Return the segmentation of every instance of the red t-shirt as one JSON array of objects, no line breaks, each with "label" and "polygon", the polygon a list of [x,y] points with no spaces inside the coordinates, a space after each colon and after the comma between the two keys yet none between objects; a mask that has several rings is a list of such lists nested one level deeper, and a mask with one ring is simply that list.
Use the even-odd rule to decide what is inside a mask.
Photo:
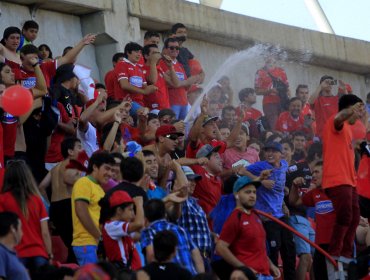
[{"label": "red t-shirt", "polygon": [[120,221],[109,221],[104,224],[102,231],[103,242],[107,258],[111,262],[117,261],[118,262],[122,262],[126,265],[131,257],[131,265],[133,270],[141,269],[141,262],[132,239],[127,231],[129,224],[128,222]]},{"label": "red t-shirt", "polygon": [[[261,117],[262,117],[262,113],[258,110],[252,107],[251,107],[244,110],[244,117],[243,121],[246,121],[251,120],[251,119],[256,121],[257,120]],[[237,107],[236,110],[236,114],[239,115],[240,115],[241,109],[241,107]]]},{"label": "red t-shirt", "polygon": [[[184,87],[174,88],[168,87],[169,96],[169,100],[171,105],[177,105],[184,106],[188,105],[187,94],[187,89]],[[180,81],[183,81],[187,79],[186,73],[181,63],[176,60],[173,62],[174,72],[175,70],[177,76]],[[167,72],[169,70],[168,67],[165,62],[161,60],[160,65],[163,70],[163,71]]]},{"label": "red t-shirt", "polygon": [[328,188],[343,185],[349,185],[355,187],[356,185],[356,176],[354,164],[355,160],[354,149],[352,143],[352,131],[348,122],[344,122],[341,130],[337,131],[334,126],[334,121],[335,115],[332,115],[327,121],[323,133],[323,169],[322,188]]},{"label": "red t-shirt", "polygon": [[278,131],[283,132],[292,132],[300,130],[301,131],[308,131],[308,130],[304,125],[304,119],[302,115],[301,115],[296,119],[294,119],[288,111],[284,111],[286,112],[281,113],[278,118],[275,129]]},{"label": "red t-shirt", "polygon": [[330,117],[338,112],[338,107],[339,97],[337,96],[319,96],[315,101],[313,106],[312,107],[314,111],[315,115],[316,123],[316,127],[317,135],[322,138],[322,135],[325,124]]},{"label": "red t-shirt", "polygon": [[21,209],[11,193],[7,192],[0,195],[0,211],[10,211],[16,213],[20,219],[22,224],[23,236],[20,243],[15,247],[18,257],[22,258],[39,256],[49,258],[43,241],[41,230],[41,221],[48,220],[49,218],[44,205],[40,197],[36,195],[31,195],[27,202],[28,216],[29,217],[25,217]]},{"label": "red t-shirt", "polygon": [[[36,76],[34,71],[28,71],[25,69],[21,67],[18,68],[13,70],[15,75],[15,80],[20,80],[23,87],[30,89],[34,88],[36,85]],[[55,76],[56,72],[57,64],[57,60],[53,60],[51,61],[47,61],[40,64],[40,67],[44,76],[46,83],[47,87],[50,87],[51,79]]]},{"label": "red t-shirt", "polygon": [[[274,88],[273,87],[273,82],[269,74],[267,73],[269,73],[274,77],[279,79],[288,86],[289,86],[286,73],[284,69],[277,67],[275,67],[275,68],[267,70],[263,68],[257,71],[257,72],[255,76],[255,88],[261,88],[266,90]],[[280,97],[276,94],[268,94],[263,96],[263,104],[267,104],[271,103],[275,104],[280,102]]]},{"label": "red t-shirt", "polygon": [[358,171],[357,174],[358,178],[357,183],[357,190],[358,194],[366,198],[370,199],[370,187],[369,189],[370,183],[370,159],[367,155],[363,155],[361,159],[359,165]]},{"label": "red t-shirt", "polygon": [[235,209],[226,221],[223,227],[219,238],[230,245],[230,250],[237,259],[247,266],[264,275],[270,275],[269,268],[269,259],[267,255],[266,242],[266,234],[261,221],[257,214],[252,210],[251,214],[248,214],[238,209]]},{"label": "red t-shirt", "polygon": [[[164,76],[164,72],[161,66],[157,64],[157,70],[158,76],[157,81],[154,85],[159,89],[155,92],[144,96],[144,103],[146,107],[150,108],[150,110],[156,109],[159,110],[170,108],[169,95],[166,83]],[[146,65],[143,65],[143,71],[146,79],[147,81],[150,74],[150,66]]]},{"label": "red t-shirt", "polygon": [[302,114],[303,116],[310,115],[311,115],[312,117],[313,113],[311,109],[311,107],[309,103],[307,103],[303,106],[302,110]]},{"label": "red t-shirt", "polygon": [[[64,140],[65,136],[65,132],[58,128],[56,128],[52,134],[49,148],[45,157],[45,162],[48,163],[55,163],[59,162],[63,160],[63,157],[61,151],[61,142]],[[63,123],[68,123],[71,119],[68,114],[64,107],[61,103],[57,102],[57,107],[60,112],[60,119],[59,121]]]},{"label": "red t-shirt", "polygon": [[319,188],[317,188],[310,191],[303,195],[302,200],[303,204],[308,207],[315,207],[316,230],[315,241],[316,244],[329,244],[331,239],[332,234],[332,230],[334,226],[336,217],[335,211],[331,200],[327,196],[324,190]]},{"label": "red t-shirt", "polygon": [[209,173],[202,167],[198,165],[193,165],[192,168],[195,174],[201,175],[202,179],[197,182],[193,195],[196,198],[198,198],[198,203],[202,208],[207,215],[210,213],[220,200],[222,193],[222,183],[221,179],[217,176],[212,175]]},{"label": "red t-shirt", "polygon": [[[196,155],[198,151],[201,147],[205,145],[205,143],[204,143],[199,140],[198,141],[195,149],[192,147],[190,141],[188,144],[186,150],[186,157],[189,158],[196,158]],[[221,146],[219,153],[220,155],[224,153],[227,147],[226,142],[219,140],[213,139],[209,144],[213,146],[214,147]]]},{"label": "red t-shirt", "polygon": [[115,91],[115,99],[120,100],[128,96],[134,101],[138,103],[143,106],[144,105],[143,100],[143,94],[135,93],[130,92],[122,89],[119,83],[120,79],[127,79],[131,85],[141,89],[145,86],[146,82],[142,68],[138,64],[134,64],[125,58],[123,61],[119,61],[116,65],[114,70],[118,83],[115,84],[114,93]]},{"label": "red t-shirt", "polygon": [[112,98],[113,100],[115,97],[115,93],[114,91],[115,87],[115,83],[117,83],[117,80],[114,69],[111,69],[113,70],[108,71],[105,76],[104,80],[108,97]]},{"label": "red t-shirt", "polygon": [[354,140],[365,140],[366,138],[366,127],[361,120],[357,119],[354,125],[350,126],[352,131],[353,139]]}]

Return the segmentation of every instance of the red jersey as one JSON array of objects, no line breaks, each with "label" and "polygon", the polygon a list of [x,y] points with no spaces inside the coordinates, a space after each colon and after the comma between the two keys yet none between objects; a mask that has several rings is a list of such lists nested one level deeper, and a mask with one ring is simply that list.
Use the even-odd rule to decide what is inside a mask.
[{"label": "red jersey", "polygon": [[309,115],[313,116],[313,111],[312,113],[311,107],[309,103],[307,103],[303,106],[302,111],[302,115],[304,116]]},{"label": "red jersey", "polygon": [[[54,163],[62,161],[64,159],[61,152],[61,142],[64,140],[65,136],[65,132],[60,129],[57,127],[52,134],[49,148],[45,157],[45,162],[48,163]],[[63,123],[68,123],[71,119],[68,114],[65,108],[62,104],[58,102],[57,107],[60,113],[60,119],[59,121]]]},{"label": "red jersey", "polygon": [[302,115],[301,115],[296,119],[295,120],[287,110],[279,115],[278,120],[277,120],[275,129],[278,131],[288,133],[300,130],[301,131],[308,131],[310,130],[305,127],[304,126],[304,119]]},{"label": "red jersey", "polygon": [[[21,85],[27,89],[31,89],[35,87],[36,85],[36,76],[34,71],[29,71],[25,69],[22,66],[17,69],[14,69],[15,79],[21,81]],[[52,60],[54,61],[47,61],[40,64],[40,67],[44,76],[46,83],[47,87],[50,87],[51,81],[54,76],[55,76],[56,72],[57,64],[57,60]]]},{"label": "red jersey", "polygon": [[[155,92],[144,96],[144,102],[145,106],[149,108],[151,110],[155,109],[160,110],[168,108],[170,108],[169,95],[167,87],[165,78],[164,77],[164,72],[161,66],[157,64],[157,70],[158,76],[157,81],[154,85],[159,89]],[[144,64],[143,69],[143,71],[146,79],[147,81],[150,74],[150,66]]]},{"label": "red jersey", "polygon": [[3,128],[1,122],[0,125],[0,194],[2,189],[3,184],[4,172],[5,172],[4,159],[3,141]]},{"label": "red jersey", "polygon": [[343,185],[356,186],[356,176],[354,164],[355,160],[355,155],[352,143],[352,131],[348,122],[344,122],[341,130],[337,131],[334,126],[334,121],[335,115],[332,115],[327,121],[323,133],[323,172],[322,185],[323,189]]},{"label": "red jersey", "polygon": [[104,80],[108,97],[114,99],[115,97],[115,93],[114,91],[115,87],[115,83],[117,83],[117,77],[116,77],[114,69],[113,69],[109,71],[108,71],[105,76]]},{"label": "red jersey", "polygon": [[212,211],[219,201],[221,197],[222,193],[222,182],[220,178],[209,173],[202,167],[198,165],[193,165],[192,168],[194,173],[202,176],[201,180],[197,181],[193,196],[198,199],[198,203],[202,208],[207,215]]},{"label": "red jersey", "polygon": [[[244,109],[244,117],[243,121],[254,120],[256,121],[257,120],[262,117],[262,113],[258,110],[252,107]],[[242,109],[240,106],[236,108],[236,114],[239,115],[240,115]]]},{"label": "red jersey", "polygon": [[[186,150],[186,157],[189,158],[196,158],[196,154],[201,147],[205,145],[205,143],[204,143],[199,140],[198,140],[197,144],[194,150],[193,146],[192,148],[190,141],[188,144]],[[219,140],[213,139],[209,144],[213,146],[214,147],[221,146],[219,153],[220,155],[224,153],[227,147],[226,142]]]},{"label": "red jersey", "polygon": [[44,205],[41,199],[38,195],[31,195],[27,202],[26,206],[28,210],[28,217],[25,217],[19,205],[10,192],[0,194],[0,211],[10,211],[16,213],[21,220],[23,232],[23,236],[20,243],[15,247],[18,257],[22,258],[40,256],[48,259],[48,255],[43,241],[41,230],[41,221],[48,220],[49,218]]},{"label": "red jersey", "polygon": [[230,249],[234,256],[246,266],[251,268],[261,274],[266,275],[270,275],[269,268],[269,259],[267,255],[266,242],[266,234],[261,221],[257,214],[252,210],[250,215],[239,209],[235,209],[226,221],[222,229],[220,236],[220,240],[222,240],[230,245]]},{"label": "red jersey", "polygon": [[13,61],[9,60],[5,58],[5,64],[6,64],[11,68],[13,72],[17,69],[19,69],[21,65]]},{"label": "red jersey", "polygon": [[[187,89],[184,87],[174,88],[168,87],[169,96],[169,100],[171,105],[179,105],[184,106],[188,105],[187,94]],[[187,79],[186,73],[181,63],[176,60],[173,62],[174,72],[175,70],[177,76],[180,81],[183,81]],[[161,60],[160,65],[162,69],[166,72],[169,70],[168,67],[165,62]]]},{"label": "red jersey", "polygon": [[337,96],[319,96],[315,101],[312,107],[314,111],[316,122],[317,128],[316,126],[317,134],[321,139],[325,124],[330,117],[338,112],[338,107],[339,97]]},{"label": "red jersey", "polygon": [[310,207],[315,207],[316,230],[315,241],[316,244],[329,244],[331,239],[332,234],[332,230],[334,226],[336,217],[335,211],[331,200],[327,196],[324,190],[319,188],[316,188],[304,194],[302,198],[302,202],[305,206]]},{"label": "red jersey", "polygon": [[[272,76],[282,81],[287,86],[289,86],[286,73],[284,69],[278,67],[274,67],[276,68],[266,70],[265,68],[258,70],[255,76],[255,88],[260,88],[265,90],[272,89],[273,87],[273,82],[271,76]],[[271,103],[275,104],[280,102],[280,97],[276,94],[268,94],[263,96],[263,104],[267,104]]]},{"label": "red jersey", "polygon": [[366,127],[360,119],[357,119],[354,125],[350,126],[352,131],[353,139],[354,140],[366,140]]},{"label": "red jersey", "polygon": [[133,270],[141,269],[141,264],[140,259],[137,252],[135,253],[136,249],[133,241],[128,232],[127,232],[129,224],[128,222],[120,221],[109,221],[104,224],[102,231],[103,242],[107,258],[111,262],[122,262],[123,264],[127,264],[131,258],[131,265]]},{"label": "red jersey", "polygon": [[5,111],[1,121],[2,122],[3,134],[3,150],[4,156],[9,157],[13,157],[15,152],[15,146],[17,131],[18,122],[18,118],[6,112]]},{"label": "red jersey", "polygon": [[135,93],[130,92],[122,89],[119,83],[120,79],[127,79],[130,84],[135,87],[142,89],[146,84],[144,74],[141,67],[137,64],[130,62],[126,57],[123,61],[119,61],[116,65],[114,70],[118,83],[115,84],[114,93],[115,91],[115,99],[120,100],[128,96],[134,101],[138,103],[143,106],[144,105],[143,100],[143,94]]}]

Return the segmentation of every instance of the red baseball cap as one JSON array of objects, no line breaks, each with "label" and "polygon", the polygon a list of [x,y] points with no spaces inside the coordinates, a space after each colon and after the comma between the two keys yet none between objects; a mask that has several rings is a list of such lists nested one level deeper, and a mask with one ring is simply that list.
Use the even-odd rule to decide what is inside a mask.
[{"label": "red baseball cap", "polygon": [[78,155],[76,160],[70,160],[66,167],[66,169],[76,169],[85,172],[87,172],[88,162],[89,158],[87,154],[83,149]]},{"label": "red baseball cap", "polygon": [[133,204],[133,200],[127,192],[120,190],[113,192],[109,199],[109,204],[111,208],[120,205],[124,203],[128,203],[132,202]]},{"label": "red baseball cap", "polygon": [[185,135],[181,132],[177,132],[176,128],[172,125],[162,125],[156,130],[156,134],[155,135],[157,139],[159,136],[172,135],[184,136]]}]

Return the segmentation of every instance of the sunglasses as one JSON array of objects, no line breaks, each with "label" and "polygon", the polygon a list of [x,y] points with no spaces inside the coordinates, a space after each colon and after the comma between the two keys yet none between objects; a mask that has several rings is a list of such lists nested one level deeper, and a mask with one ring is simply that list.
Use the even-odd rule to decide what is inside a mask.
[{"label": "sunglasses", "polygon": [[174,47],[176,46],[169,46],[168,48],[171,50],[179,50],[179,47],[178,46]]},{"label": "sunglasses", "polygon": [[174,141],[178,139],[178,135],[174,134],[168,134],[170,135],[166,135],[165,137],[171,140],[175,140]]}]

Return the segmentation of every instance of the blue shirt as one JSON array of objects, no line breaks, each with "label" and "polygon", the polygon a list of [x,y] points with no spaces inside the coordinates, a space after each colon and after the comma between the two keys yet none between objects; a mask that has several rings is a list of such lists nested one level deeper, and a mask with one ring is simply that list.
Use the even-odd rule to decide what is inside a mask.
[{"label": "blue shirt", "polygon": [[153,222],[146,228],[141,232],[141,244],[142,248],[146,248],[147,246],[152,245],[154,237],[156,233],[165,230],[169,230],[173,232],[176,236],[178,240],[177,250],[176,255],[172,262],[174,262],[189,270],[193,275],[197,274],[192,258],[191,253],[192,250],[197,249],[191,238],[185,231],[184,229],[177,225],[170,223],[164,219],[162,219]]},{"label": "blue shirt", "polygon": [[156,188],[153,190],[148,189],[147,191],[147,195],[149,200],[152,199],[163,199],[166,195],[167,197],[167,192],[161,187],[156,185]]},{"label": "blue shirt", "polygon": [[30,278],[25,267],[24,266],[19,260],[16,255],[16,253],[10,250],[6,247],[4,245],[0,244],[0,277],[6,279],[28,280],[30,280]]},{"label": "blue shirt", "polygon": [[211,234],[208,225],[208,223],[205,212],[203,210],[198,204],[195,198],[189,197],[182,205],[182,210],[180,219],[178,221],[178,225],[185,229],[190,235],[193,241],[202,253],[206,253],[210,256],[212,249],[212,243]]},{"label": "blue shirt", "polygon": [[274,187],[270,190],[262,186],[257,189],[257,199],[255,207],[256,209],[272,214],[275,218],[280,218],[284,216],[284,214],[282,210],[282,206],[284,198],[284,190],[286,179],[286,173],[288,169],[288,164],[285,160],[281,160],[279,168],[274,167],[266,161],[261,161],[251,165],[247,167],[247,171],[251,172],[254,176],[259,176],[263,170],[267,170],[272,169],[271,176],[267,179],[275,181]]}]

